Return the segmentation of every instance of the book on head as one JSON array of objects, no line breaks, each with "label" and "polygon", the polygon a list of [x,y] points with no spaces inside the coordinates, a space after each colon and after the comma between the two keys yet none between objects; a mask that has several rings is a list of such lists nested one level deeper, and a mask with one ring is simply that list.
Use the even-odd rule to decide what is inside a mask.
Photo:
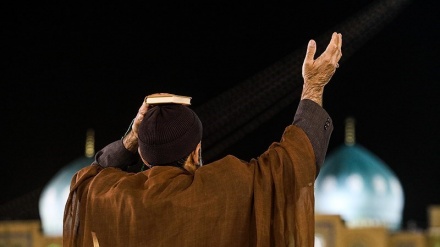
[{"label": "book on head", "polygon": [[146,103],[151,105],[160,104],[177,104],[190,105],[191,103],[191,97],[187,96],[178,95],[165,93],[160,93],[158,94],[153,94],[146,97],[145,96],[145,101]]}]

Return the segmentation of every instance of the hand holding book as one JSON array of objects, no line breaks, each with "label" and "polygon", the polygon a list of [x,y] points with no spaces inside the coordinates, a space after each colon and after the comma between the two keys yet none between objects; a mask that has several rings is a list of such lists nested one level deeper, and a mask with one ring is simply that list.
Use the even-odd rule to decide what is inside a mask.
[{"label": "hand holding book", "polygon": [[191,105],[191,97],[166,93],[156,93],[146,96],[142,105],[139,109],[138,113],[131,123],[128,129],[122,138],[124,147],[128,150],[134,153],[137,152],[138,144],[137,140],[137,136],[138,128],[146,113],[148,109],[152,106],[160,104],[174,104]]}]

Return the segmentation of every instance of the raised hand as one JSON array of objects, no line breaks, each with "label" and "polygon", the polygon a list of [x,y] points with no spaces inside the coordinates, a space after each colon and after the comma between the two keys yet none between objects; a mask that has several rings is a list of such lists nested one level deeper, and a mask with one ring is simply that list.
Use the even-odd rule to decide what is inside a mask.
[{"label": "raised hand", "polygon": [[141,106],[138,111],[138,112],[136,116],[133,120],[130,132],[128,132],[126,136],[124,136],[123,140],[123,144],[126,149],[134,153],[137,152],[138,146],[138,132],[139,126],[143,119],[148,109],[149,105],[144,100]]},{"label": "raised hand", "polygon": [[304,81],[302,99],[311,99],[322,106],[322,99],[324,87],[330,80],[339,66],[338,62],[342,56],[341,45],[342,47],[342,34],[334,32],[332,36],[331,40],[326,49],[318,58],[314,59],[316,51],[316,43],[313,39],[309,41],[305,58],[302,69],[302,74]]}]

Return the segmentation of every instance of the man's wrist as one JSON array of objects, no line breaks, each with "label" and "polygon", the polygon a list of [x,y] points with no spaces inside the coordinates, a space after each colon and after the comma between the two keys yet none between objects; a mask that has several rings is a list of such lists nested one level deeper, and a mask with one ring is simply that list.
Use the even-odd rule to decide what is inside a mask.
[{"label": "man's wrist", "polygon": [[309,85],[305,83],[303,86],[302,95],[301,94],[301,99],[308,99],[313,101],[322,107],[323,104],[322,103],[324,88],[324,86],[320,85]]},{"label": "man's wrist", "polygon": [[126,149],[133,153],[136,153],[138,148],[138,138],[136,134],[132,131],[130,131],[123,139],[123,144]]}]

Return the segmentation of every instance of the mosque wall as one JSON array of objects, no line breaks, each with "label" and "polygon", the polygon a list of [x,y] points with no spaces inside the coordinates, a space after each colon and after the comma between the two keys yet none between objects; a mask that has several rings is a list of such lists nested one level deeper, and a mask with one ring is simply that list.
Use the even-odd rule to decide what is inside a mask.
[{"label": "mosque wall", "polygon": [[[427,208],[429,222],[429,226],[426,230],[418,231],[403,231],[391,232],[385,227],[363,227],[353,228],[347,227],[345,223],[339,215],[316,215],[315,220],[315,246],[318,247],[440,247],[440,205],[434,205]],[[0,247],[62,247],[62,237],[49,237],[44,235],[42,229],[40,221],[36,220],[30,221],[0,221]]]},{"label": "mosque wall", "polygon": [[27,221],[0,221],[0,247],[62,247],[62,237],[52,237],[44,236],[43,232],[41,228],[41,222],[38,220],[31,220]]},{"label": "mosque wall", "polygon": [[315,217],[315,247],[440,247],[440,205],[432,205],[427,208],[428,218],[429,224],[427,229],[423,230],[410,230],[390,231],[384,226],[357,227],[355,228],[348,227],[339,215],[325,215],[317,214]]},{"label": "mosque wall", "polygon": [[428,245],[429,247],[433,246],[438,247],[440,246],[440,205],[432,205],[427,208],[428,213],[428,220],[429,224],[428,235]]}]

